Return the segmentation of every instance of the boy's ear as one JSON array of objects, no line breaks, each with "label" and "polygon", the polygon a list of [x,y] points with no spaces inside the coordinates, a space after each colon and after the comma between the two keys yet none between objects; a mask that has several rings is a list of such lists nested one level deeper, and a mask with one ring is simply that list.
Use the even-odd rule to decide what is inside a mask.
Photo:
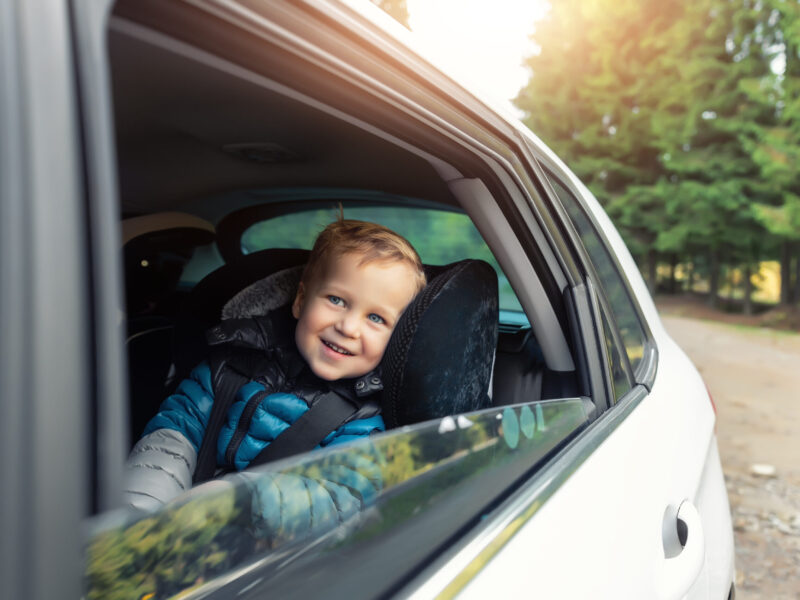
[{"label": "boy's ear", "polygon": [[292,315],[298,320],[303,306],[304,300],[304,287],[302,282],[299,283],[297,292],[294,300],[292,306]]}]

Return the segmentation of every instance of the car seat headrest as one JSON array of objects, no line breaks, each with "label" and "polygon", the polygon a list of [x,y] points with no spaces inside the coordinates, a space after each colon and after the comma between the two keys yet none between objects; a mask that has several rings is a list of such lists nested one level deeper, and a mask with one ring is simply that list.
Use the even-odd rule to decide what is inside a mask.
[{"label": "car seat headrest", "polygon": [[223,320],[241,318],[246,318],[264,315],[270,311],[290,304],[294,299],[305,266],[301,265],[281,270],[253,283],[233,296],[223,307],[221,316]]},{"label": "car seat headrest", "polygon": [[394,330],[382,362],[384,383],[383,414],[387,429],[454,414],[490,407],[488,392],[498,334],[498,285],[495,270],[485,261],[469,259],[429,271],[438,272],[407,308]]},{"label": "car seat headrest", "polygon": [[205,331],[220,321],[223,308],[230,299],[246,287],[271,274],[298,265],[303,265],[307,262],[309,250],[275,248],[258,251],[242,256],[238,260],[226,264],[207,275],[193,288],[183,305],[179,317],[176,322],[173,346],[173,357],[176,367],[176,374],[179,379],[188,375],[192,368],[206,357],[208,350],[205,337]]},{"label": "car seat headrest", "polygon": [[214,226],[206,220],[191,214],[178,212],[162,212],[123,219],[121,223],[121,233],[123,246],[135,239],[151,233],[167,231],[182,231],[195,237],[195,245],[207,244],[214,240],[216,235]]}]

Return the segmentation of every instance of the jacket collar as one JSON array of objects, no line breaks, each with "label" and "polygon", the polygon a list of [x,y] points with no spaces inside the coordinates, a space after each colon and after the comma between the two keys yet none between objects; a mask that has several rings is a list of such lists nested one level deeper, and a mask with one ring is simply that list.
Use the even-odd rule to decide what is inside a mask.
[{"label": "jacket collar", "polygon": [[236,349],[251,350],[262,352],[270,351],[274,359],[278,361],[287,378],[293,380],[302,377],[310,377],[324,383],[319,387],[326,387],[356,403],[359,399],[383,390],[383,385],[380,366],[363,376],[327,382],[315,376],[297,350],[294,336],[296,320],[291,313],[291,308],[287,306],[271,311],[263,316],[249,318],[225,320],[208,330],[206,334],[208,344],[214,348],[227,344]]}]

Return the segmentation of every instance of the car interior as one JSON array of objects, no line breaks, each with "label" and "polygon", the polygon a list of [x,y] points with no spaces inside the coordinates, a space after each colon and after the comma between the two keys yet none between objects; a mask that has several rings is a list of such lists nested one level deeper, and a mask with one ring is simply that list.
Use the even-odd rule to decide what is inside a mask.
[{"label": "car interior", "polygon": [[240,291],[274,274],[304,264],[313,236],[343,208],[345,218],[370,218],[398,231],[415,245],[431,274],[443,265],[470,258],[486,260],[497,270],[500,286],[499,331],[489,393],[493,406],[585,395],[574,362],[559,289],[564,289],[556,269],[542,269],[550,263],[546,256],[536,268],[511,259],[501,213],[488,187],[463,164],[455,164],[408,142],[410,133],[384,130],[325,101],[325,93],[308,94],[283,83],[287,72],[247,66],[251,56],[244,40],[237,54],[221,39],[181,39],[181,34],[142,16],[133,2],[121,1],[111,18],[108,38],[113,92],[125,285],[131,445],[175,385],[205,355],[204,332],[221,319],[224,305]]}]

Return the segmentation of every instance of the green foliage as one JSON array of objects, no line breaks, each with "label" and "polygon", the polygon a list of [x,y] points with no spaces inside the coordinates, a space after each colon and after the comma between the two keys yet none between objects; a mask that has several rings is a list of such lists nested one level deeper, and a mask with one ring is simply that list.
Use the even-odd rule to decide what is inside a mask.
[{"label": "green foliage", "polygon": [[[528,60],[532,78],[514,102],[524,111],[526,123],[561,156],[597,196],[619,228],[635,256],[651,255],[690,256],[713,253],[733,264],[775,254],[779,238],[800,238],[794,201],[800,196],[800,13],[797,4],[776,0],[752,3],[747,0],[700,0],[696,2],[645,0],[563,0],[552,5],[549,16],[537,25],[533,38],[541,50]],[[774,73],[774,66],[784,53],[788,60],[785,73]]]}]

